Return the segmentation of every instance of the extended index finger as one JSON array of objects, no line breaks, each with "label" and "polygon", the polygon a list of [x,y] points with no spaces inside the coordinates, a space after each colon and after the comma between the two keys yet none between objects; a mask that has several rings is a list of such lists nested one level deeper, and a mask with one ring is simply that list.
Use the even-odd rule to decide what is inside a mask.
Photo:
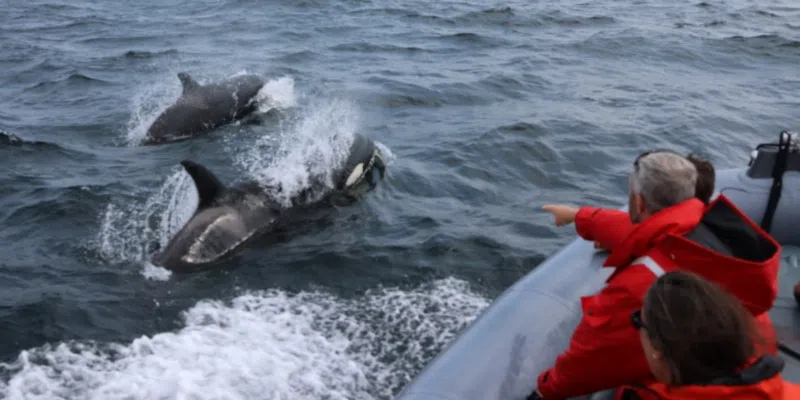
[{"label": "extended index finger", "polygon": [[558,206],[559,205],[551,204],[546,204],[542,206],[542,209],[546,211],[553,212]]}]

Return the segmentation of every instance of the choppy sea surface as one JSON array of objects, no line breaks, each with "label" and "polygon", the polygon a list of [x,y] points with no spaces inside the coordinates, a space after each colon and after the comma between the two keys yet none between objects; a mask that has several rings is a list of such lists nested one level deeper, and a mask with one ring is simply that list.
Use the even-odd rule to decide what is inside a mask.
[{"label": "choppy sea surface", "polygon": [[[658,147],[705,153],[720,169],[743,166],[755,144],[775,140],[782,129],[800,130],[800,4],[794,1],[512,1],[508,2],[450,1],[299,0],[290,2],[234,0],[205,1],[71,2],[0,0],[0,343],[0,396],[9,399],[389,399],[496,296],[575,236],[571,229],[556,229],[539,207],[548,202],[618,206],[625,200],[627,172],[636,153]],[[302,187],[309,163],[319,170],[329,169],[334,140],[359,132],[375,139],[390,157],[387,179],[357,204],[338,210],[332,221],[291,239],[243,254],[232,268],[174,275],[147,262],[193,212],[198,195],[178,163],[187,158],[207,166],[227,182],[267,178]],[[267,79],[256,123],[235,123],[198,138],[156,146],[140,145],[147,127],[180,93],[180,70],[207,84],[247,72]]]}]

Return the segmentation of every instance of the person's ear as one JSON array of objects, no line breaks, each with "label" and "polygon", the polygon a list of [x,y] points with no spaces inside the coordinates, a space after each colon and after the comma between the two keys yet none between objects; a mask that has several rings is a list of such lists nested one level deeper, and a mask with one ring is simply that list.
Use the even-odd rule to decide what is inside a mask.
[{"label": "person's ear", "polygon": [[635,209],[637,215],[641,215],[646,213],[648,211],[643,197],[639,194],[635,194],[633,199],[634,203],[634,211]]}]

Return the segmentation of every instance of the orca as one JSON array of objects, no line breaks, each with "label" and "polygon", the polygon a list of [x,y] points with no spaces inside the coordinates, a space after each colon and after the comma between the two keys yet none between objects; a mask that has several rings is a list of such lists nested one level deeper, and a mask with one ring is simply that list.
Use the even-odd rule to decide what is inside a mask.
[{"label": "orca", "polygon": [[214,266],[241,252],[255,240],[273,234],[277,235],[318,217],[321,211],[352,204],[374,188],[384,176],[386,168],[384,156],[372,140],[357,133],[350,147],[348,157],[341,167],[334,171],[334,188],[324,188],[319,185],[312,185],[291,198],[290,205],[283,205],[276,196],[281,187],[266,187],[253,180],[226,187],[208,168],[190,160],[184,160],[180,163],[193,180],[199,196],[199,202],[195,213],[169,241],[163,250],[155,254],[152,259],[152,264],[177,272],[191,272]]},{"label": "orca", "polygon": [[217,83],[201,85],[197,82],[186,72],[179,72],[178,77],[182,85],[182,93],[175,103],[171,105],[159,115],[147,130],[144,144],[157,144],[184,139],[204,133],[236,120],[242,119],[257,110],[258,104],[256,96],[265,83],[263,79],[255,75],[242,75]]}]

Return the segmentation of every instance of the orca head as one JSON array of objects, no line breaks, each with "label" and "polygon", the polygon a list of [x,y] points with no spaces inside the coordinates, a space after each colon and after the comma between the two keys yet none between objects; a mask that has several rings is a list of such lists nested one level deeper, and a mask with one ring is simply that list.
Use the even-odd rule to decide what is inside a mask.
[{"label": "orca head", "polygon": [[350,148],[350,153],[341,172],[337,189],[339,191],[355,197],[360,197],[367,192],[375,188],[378,182],[384,177],[386,168],[386,162],[383,154],[370,138],[357,134]]}]

